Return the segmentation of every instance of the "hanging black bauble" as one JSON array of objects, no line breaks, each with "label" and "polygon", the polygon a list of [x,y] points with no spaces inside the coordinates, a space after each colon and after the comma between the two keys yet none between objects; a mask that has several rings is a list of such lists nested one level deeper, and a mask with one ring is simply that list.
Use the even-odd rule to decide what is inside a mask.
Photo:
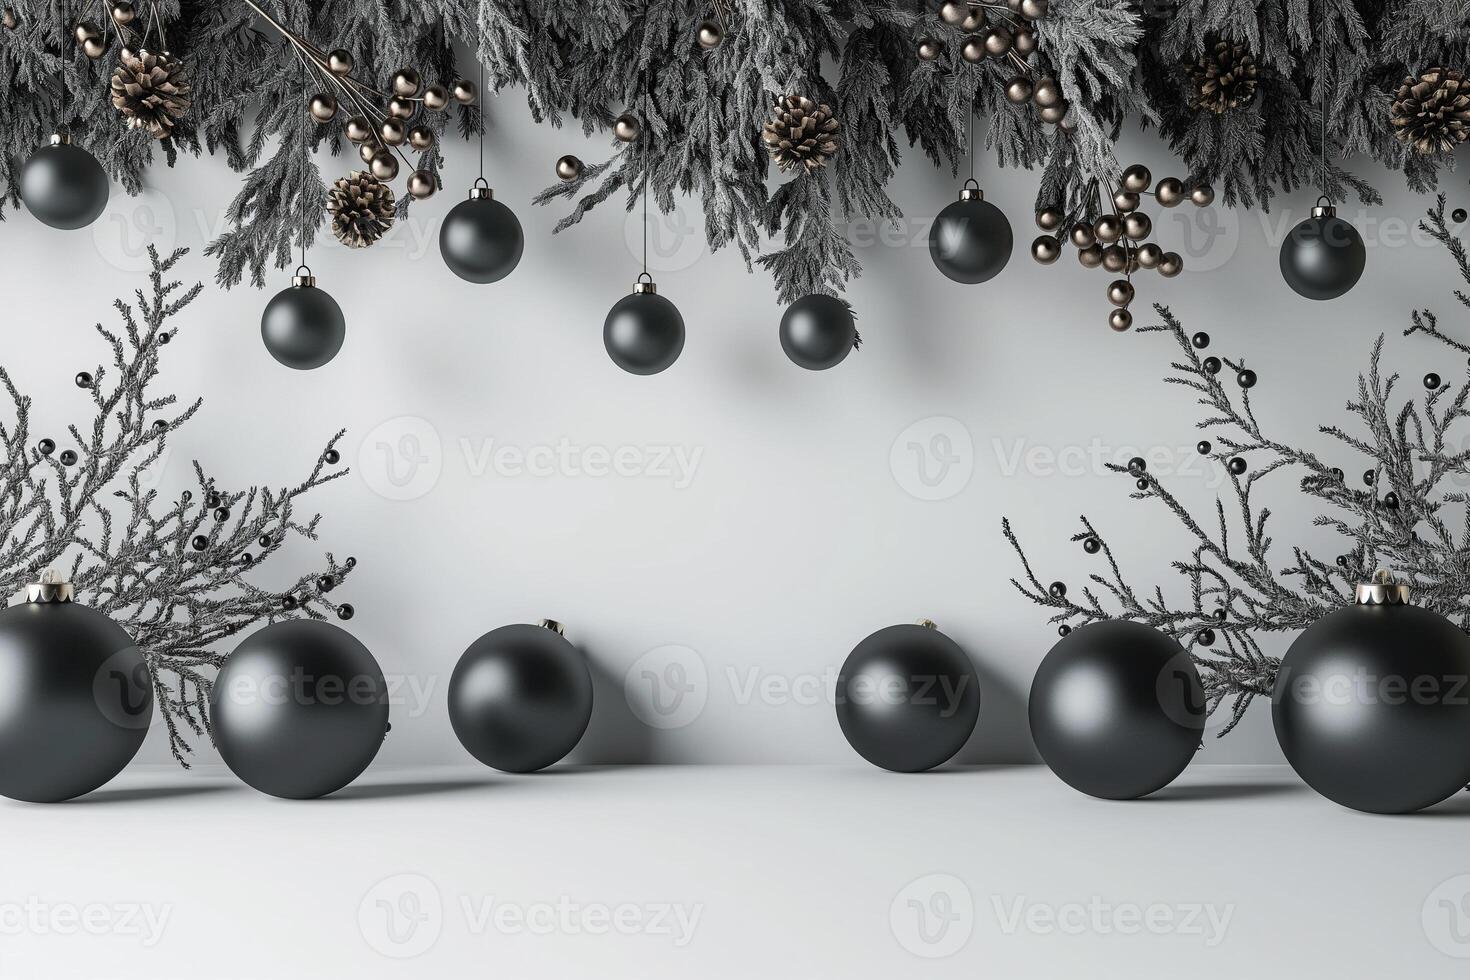
[{"label": "hanging black bauble", "polygon": [[514,271],[522,256],[524,241],[521,226],[513,211],[494,197],[490,187],[478,182],[470,191],[468,199],[457,204],[445,217],[440,229],[439,242],[442,257],[451,271],[463,280],[482,284],[500,281]]},{"label": "hanging black bauble", "polygon": [[25,802],[59,802],[86,794],[108,782],[126,766],[142,745],[153,715],[152,682],[143,656],[127,633],[103,613],[73,602],[71,586],[49,573],[27,589],[29,602],[0,611],[0,795]]},{"label": "hanging black bauble", "polygon": [[783,350],[794,363],[809,370],[825,370],[842,362],[858,343],[854,314],[846,302],[836,297],[820,294],[813,294],[798,299],[787,308],[780,323],[779,335]]},{"label": "hanging black bauble", "polygon": [[533,772],[555,764],[575,748],[590,722],[593,704],[592,678],[584,655],[564,637],[560,624],[545,620],[538,626],[523,624],[500,627],[479,638],[461,656],[450,679],[448,699],[450,721],[461,744],[481,763],[503,771],[522,773]]},{"label": "hanging black bauble", "polygon": [[1359,233],[1351,224],[1337,217],[1333,206],[1320,204],[1312,209],[1312,215],[1294,227],[1281,246],[1279,262],[1282,275],[1288,285],[1297,293],[1309,299],[1328,300],[1341,296],[1353,288],[1363,273],[1366,262],[1366,249]]},{"label": "hanging black bauble", "polygon": [[957,282],[972,284],[984,282],[994,277],[1005,267],[1010,257],[1013,245],[1012,229],[1004,214],[996,207],[985,200],[979,186],[971,187],[968,180],[958,200],[945,207],[936,218],[930,230],[929,250],[935,264],[944,275]]},{"label": "hanging black bauble", "polygon": [[916,624],[893,625],[867,636],[848,656],[837,679],[836,712],[841,729],[849,744],[870,763],[897,772],[919,772],[934,768],[952,758],[967,742],[977,722],[981,697],[978,677],[970,660],[954,641],[926,620]]},{"label": "hanging black bauble", "polygon": [[1305,630],[1292,644],[1281,664],[1273,692],[1273,721],[1278,741],[1290,765],[1315,791],[1346,807],[1373,813],[1406,813],[1437,804],[1470,784],[1470,703],[1465,682],[1470,675],[1470,636],[1435,612],[1409,604],[1409,589],[1380,573],[1373,582],[1358,586],[1355,604],[1330,613]]},{"label": "hanging black bauble", "polygon": [[641,274],[633,292],[619,300],[606,316],[603,336],[606,349],[613,361],[627,372],[639,375],[653,375],[665,370],[677,360],[684,346],[685,328],[681,314],[672,302],[658,294],[652,278],[646,272]]},{"label": "hanging black bauble", "polygon": [[296,369],[314,369],[327,363],[339,352],[345,337],[345,321],[342,311],[331,295],[317,286],[315,278],[305,266],[300,266],[292,281],[292,286],[277,293],[266,306],[261,322],[262,339],[269,353],[281,364]]},{"label": "hanging black bauble", "polygon": [[67,135],[53,135],[50,144],[34,152],[25,163],[20,177],[19,194],[27,209],[41,221],[54,228],[68,230],[81,228],[91,224],[105,209],[109,196],[109,180],[100,163],[88,151],[71,143]]},{"label": "hanging black bauble", "polygon": [[1174,639],[1142,623],[1111,619],[1079,627],[1054,645],[1039,667],[1030,692],[1028,711],[1033,741],[1046,764],[1068,785],[1090,795],[1107,799],[1136,799],[1166,786],[1183,771],[1199,745],[1207,713],[1202,685],[1191,657]]},{"label": "hanging black bauble", "polygon": [[260,792],[287,799],[313,799],[333,793],[352,782],[373,761],[388,730],[388,685],[378,664],[369,651],[345,630],[319,620],[296,619],[276,622],[253,633],[240,644],[217,675],[211,699],[214,738],[222,758],[236,776]]}]

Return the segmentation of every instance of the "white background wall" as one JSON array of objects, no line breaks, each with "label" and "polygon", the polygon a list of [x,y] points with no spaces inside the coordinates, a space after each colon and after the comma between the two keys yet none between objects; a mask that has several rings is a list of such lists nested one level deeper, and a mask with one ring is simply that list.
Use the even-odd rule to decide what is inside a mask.
[{"label": "white background wall", "polygon": [[[931,216],[953,199],[959,182],[913,155],[890,189],[909,218],[896,230],[853,224],[865,273],[847,295],[859,312],[864,348],[826,374],[798,370],[780,351],[772,285],[729,252],[707,253],[694,205],[654,226],[652,271],[689,326],[684,355],[665,375],[641,379],[616,370],[601,347],[602,317],[637,275],[638,220],[611,203],[566,234],[549,234],[562,209],[530,206],[562,152],[601,160],[604,145],[532,123],[516,92],[497,102],[487,159],[496,194],[516,210],[526,231],[526,256],[510,280],[478,287],[454,279],[437,255],[437,223],[474,177],[472,148],[453,146],[447,188],[374,249],[355,254],[331,241],[312,250],[311,267],[347,312],[349,339],[334,363],[309,374],[278,367],[259,342],[259,312],[290,271],[275,272],[268,291],[205,289],[167,352],[163,387],[206,404],[175,440],[163,486],[187,487],[195,457],[227,487],[296,482],[339,425],[353,475],[315,494],[324,547],[361,563],[337,596],[358,608],[351,626],[405,691],[379,765],[467,762],[444,716],[444,689],[457,656],[477,635],[503,623],[559,618],[596,665],[597,714],[576,758],[585,762],[853,762],[828,702],[832,675],[854,643],[884,625],[931,616],[972,655],[983,680],[982,718],[963,761],[1030,761],[1024,701],[1035,666],[1056,638],[1044,615],[1007,584],[1020,567],[999,533],[1002,514],[1012,518],[1041,576],[1078,587],[1099,562],[1068,541],[1084,511],[1112,541],[1133,583],[1187,601],[1186,584],[1168,569],[1189,541],[1158,503],[1130,501],[1131,482],[1091,462],[1144,453],[1185,499],[1206,515],[1220,476],[1195,458],[1194,408],[1186,392],[1159,382],[1173,351],[1164,335],[1114,334],[1106,327],[1105,272],[1079,268],[1070,252],[1052,268],[1029,260],[1035,175],[980,168],[987,195],[1010,215],[1018,246],[1006,273],[986,286],[962,287],[939,276],[924,249]],[[1316,196],[1302,190],[1261,211],[1156,212],[1163,244],[1185,252],[1189,271],[1172,281],[1141,274],[1138,319],[1158,300],[1259,372],[1255,411],[1274,436],[1330,450],[1315,425],[1341,422],[1375,336],[1391,335],[1385,361],[1416,397],[1424,371],[1461,378],[1461,360],[1429,340],[1399,336],[1414,306],[1436,308],[1457,331],[1449,257],[1411,231],[1431,199],[1404,192],[1397,177],[1368,168],[1387,204],[1341,209],[1370,244],[1368,272],[1346,299],[1316,305],[1293,295],[1277,273],[1277,244]],[[117,193],[106,215],[88,232],[56,233],[19,212],[0,225],[0,267],[9,322],[2,361],[35,402],[37,433],[87,419],[87,401],[70,379],[107,356],[91,325],[142,280],[145,242],[193,248],[180,272],[211,283],[215,265],[201,250],[221,229],[239,178],[207,158],[153,171],[141,199]],[[495,449],[625,450],[655,470],[667,452],[693,462],[692,477],[517,473],[492,461]],[[1269,481],[1279,565],[1297,542],[1337,549],[1309,524],[1313,512],[1285,473]],[[1280,761],[1263,701],[1234,735],[1208,746],[1203,761]],[[959,456],[937,501],[920,499],[917,460],[904,447],[948,434]],[[651,715],[643,675],[676,661],[697,688],[671,716]],[[1129,138],[1127,149],[1161,176],[1179,169],[1151,138]],[[281,585],[314,551],[304,547],[258,572],[263,585]],[[1366,464],[1335,448],[1327,453],[1352,475]],[[1462,177],[1448,184],[1451,206],[1470,204]],[[157,732],[139,761],[167,760]],[[329,177],[347,171],[348,159],[323,159]],[[424,462],[408,479],[411,442]]]}]

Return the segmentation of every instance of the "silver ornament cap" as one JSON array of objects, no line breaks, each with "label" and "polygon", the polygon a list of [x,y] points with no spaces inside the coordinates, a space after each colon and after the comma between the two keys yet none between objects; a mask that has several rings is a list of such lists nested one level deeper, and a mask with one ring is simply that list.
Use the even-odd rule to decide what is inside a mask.
[{"label": "silver ornament cap", "polygon": [[71,603],[74,597],[72,585],[53,569],[47,569],[41,576],[39,582],[27,584],[27,601],[31,603]]},{"label": "silver ornament cap", "polygon": [[1355,591],[1355,605],[1407,605],[1410,599],[1410,590],[1407,584],[1395,582],[1388,570],[1379,569],[1374,575],[1372,581],[1358,584]]},{"label": "silver ornament cap", "polygon": [[565,638],[565,627],[561,622],[550,619],[541,619],[538,625],[542,628],[550,630]]}]

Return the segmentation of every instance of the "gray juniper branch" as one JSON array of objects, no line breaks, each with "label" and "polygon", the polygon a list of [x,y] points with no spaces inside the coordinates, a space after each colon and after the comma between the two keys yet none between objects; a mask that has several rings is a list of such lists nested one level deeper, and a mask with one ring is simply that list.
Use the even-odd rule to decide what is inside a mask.
[{"label": "gray juniper branch", "polygon": [[[1231,732],[1256,696],[1270,696],[1280,659],[1262,653],[1257,634],[1302,630],[1333,609],[1353,601],[1354,586],[1383,566],[1413,584],[1416,601],[1466,628],[1470,623],[1470,498],[1448,482],[1470,470],[1470,450],[1457,448],[1450,435],[1455,425],[1470,416],[1470,380],[1425,392],[1421,401],[1395,398],[1398,375],[1382,373],[1383,336],[1373,346],[1367,372],[1358,376],[1357,395],[1346,407],[1356,426],[1322,425],[1318,431],[1371,461],[1371,481],[1360,490],[1314,452],[1274,439],[1255,417],[1247,388],[1236,397],[1210,370],[1169,308],[1155,305],[1162,322],[1139,329],[1170,335],[1179,350],[1164,381],[1193,391],[1202,410],[1197,427],[1211,433],[1211,457],[1230,477],[1230,500],[1217,498],[1212,517],[1198,520],[1155,475],[1110,462],[1107,468],[1143,484],[1131,496],[1163,505],[1195,541],[1189,555],[1170,564],[1188,582],[1188,602],[1167,600],[1161,586],[1140,593],[1124,576],[1110,543],[1084,514],[1072,541],[1096,540],[1105,569],[1091,572],[1080,596],[1054,595],[1036,574],[1008,518],[1001,531],[1020,559],[1023,574],[1011,581],[1025,598],[1052,611],[1050,623],[1074,626],[1111,618],[1133,619],[1173,635],[1185,645],[1200,666],[1211,713],[1228,703],[1230,718],[1218,734]],[[1300,491],[1324,505],[1314,524],[1334,531],[1345,541],[1341,553],[1328,562],[1295,545],[1286,564],[1272,563],[1269,509],[1254,499],[1258,483],[1278,470],[1295,473]],[[1462,279],[1470,286],[1470,268],[1463,245],[1445,229],[1443,195],[1419,227],[1446,246]],[[1463,353],[1468,345],[1441,332],[1431,312],[1419,311],[1404,335],[1422,332]],[[1234,456],[1248,461],[1245,473],[1235,475],[1226,464]],[[1225,357],[1231,377],[1244,366]],[[1464,291],[1455,292],[1462,305],[1470,306]]]},{"label": "gray juniper branch", "polygon": [[[68,573],[80,599],[122,624],[145,655],[172,754],[186,768],[191,737],[209,736],[209,699],[214,673],[226,656],[217,646],[245,629],[295,615],[325,618],[337,608],[325,595],[351,573],[355,559],[339,562],[327,552],[324,568],[301,572],[279,589],[265,589],[246,577],[297,535],[315,541],[319,515],[298,514],[300,497],[348,472],[328,463],[325,450],[304,480],[292,487],[233,490],[219,487],[196,461],[193,467],[197,490],[164,500],[154,485],[169,458],[169,436],[197,414],[201,399],[181,406],[174,395],[153,394],[163,348],[179,330],[172,320],[200,294],[201,284],[185,288],[170,276],[186,249],[162,258],[150,245],[149,289],[138,289],[133,302],[115,301],[121,329],[95,327],[112,352],[109,364],[91,369],[92,422],[72,427],[44,453],[31,426],[31,397],[22,394],[2,366],[0,380],[14,408],[13,421],[0,420],[0,439],[6,455],[0,473],[0,589],[11,596],[51,566]],[[61,462],[62,450],[78,454],[72,466]],[[331,450],[344,433],[338,431],[325,448]]]},{"label": "gray juniper branch", "polygon": [[[839,292],[860,266],[842,223],[852,217],[881,221],[902,217],[887,191],[906,143],[954,173],[967,166],[969,119],[977,115],[976,142],[998,165],[1041,168],[1037,204],[1085,213],[1090,180],[1111,184],[1120,169],[1113,145],[1128,120],[1160,128],[1191,181],[1211,181],[1227,204],[1266,207],[1276,193],[1321,185],[1331,197],[1378,201],[1377,191],[1338,163],[1360,153],[1402,172],[1410,188],[1432,188],[1448,160],[1415,153],[1394,138],[1386,117],[1399,80],[1432,65],[1470,65],[1470,19],[1461,0],[1051,0],[1030,68],[1056,77],[1073,108],[1074,136],[1038,124],[1033,107],[1009,104],[1002,87],[1018,69],[1008,60],[968,64],[959,57],[962,34],[936,17],[938,0],[728,0],[725,41],[709,52],[695,42],[696,25],[713,11],[704,0],[258,0],[274,17],[318,46],[349,49],[361,76],[383,86],[394,68],[412,64],[429,82],[476,76],[454,45],[473,48],[491,93],[520,87],[536,121],[606,136],[609,155],[589,163],[579,181],[543,190],[537,203],[571,201],[559,231],[619,194],[630,209],[647,181],[653,206],[667,214],[684,195],[699,201],[710,248],[734,247],[749,267],[770,270],[781,301],[811,292]],[[179,152],[220,154],[245,177],[227,213],[230,226],[211,245],[221,285],[262,284],[270,268],[287,268],[322,225],[327,183],[314,154],[350,151],[339,119],[324,126],[306,122],[300,61],[240,0],[135,0],[144,16],[156,17],[193,85],[194,107],[162,143],[119,125],[106,86],[119,44],[95,62],[77,51],[56,2],[11,0],[17,26],[0,31],[0,73],[10,96],[0,102],[0,204],[18,205],[17,177],[22,161],[62,123],[133,193],[158,153],[171,165]],[[830,104],[843,125],[841,145],[826,174],[773,178],[757,134],[774,98],[797,92]],[[1261,69],[1254,98],[1221,115],[1195,109],[1183,65],[1220,37],[1246,45]],[[430,113],[424,119],[443,139],[451,129],[471,140],[482,123],[477,107],[458,107],[453,116]],[[624,146],[611,137],[613,120],[629,108],[644,116],[645,140]],[[937,61],[918,62],[915,44],[926,34],[946,42]],[[101,0],[78,0],[67,9],[103,22]],[[419,162],[440,180],[442,157],[437,143]],[[66,66],[67,118],[61,120],[58,72]],[[1327,172],[1321,164],[1323,115],[1327,120]],[[357,165],[340,159],[331,176]]]}]

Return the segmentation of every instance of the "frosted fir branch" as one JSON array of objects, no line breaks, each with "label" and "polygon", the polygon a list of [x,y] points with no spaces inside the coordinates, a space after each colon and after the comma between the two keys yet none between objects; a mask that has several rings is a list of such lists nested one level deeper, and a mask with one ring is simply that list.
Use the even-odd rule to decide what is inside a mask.
[{"label": "frosted fir branch", "polygon": [[[51,566],[67,571],[80,599],[119,622],[145,654],[173,757],[187,768],[192,738],[209,737],[209,696],[214,674],[227,656],[217,646],[251,627],[290,617],[326,618],[339,610],[329,595],[351,572],[356,561],[325,554],[323,567],[295,571],[282,588],[266,588],[255,581],[260,569],[294,537],[316,540],[320,515],[300,512],[301,497],[348,472],[333,462],[343,431],[332,436],[304,479],[290,487],[231,489],[219,486],[197,461],[193,465],[196,488],[165,500],[154,486],[157,469],[166,463],[169,437],[197,414],[201,399],[181,405],[174,394],[153,394],[163,352],[181,328],[173,320],[201,293],[200,283],[187,287],[171,276],[186,249],[161,257],[151,245],[148,288],[137,290],[133,302],[115,301],[120,329],[95,326],[110,352],[110,361],[89,369],[93,418],[45,446],[31,428],[31,398],[21,393],[2,367],[0,381],[14,409],[12,421],[0,421],[5,457],[0,473],[0,587],[12,595]],[[75,452],[76,462],[62,462],[62,452]]]},{"label": "frosted fir branch", "polygon": [[[1051,611],[1048,622],[1069,627],[1111,618],[1135,619],[1176,637],[1195,658],[1204,679],[1210,713],[1227,706],[1231,717],[1219,735],[1233,731],[1256,696],[1269,695],[1280,663],[1260,650],[1258,634],[1303,630],[1329,611],[1353,602],[1354,587],[1382,566],[1412,585],[1418,603],[1467,628],[1470,615],[1470,495],[1447,484],[1470,471],[1470,451],[1456,448],[1455,431],[1470,415],[1470,380],[1429,390],[1418,399],[1395,396],[1399,376],[1382,370],[1383,336],[1378,337],[1347,410],[1355,425],[1319,425],[1318,432],[1370,462],[1359,488],[1346,473],[1312,451],[1278,440],[1259,422],[1251,406],[1249,388],[1229,388],[1221,377],[1233,377],[1245,364],[1225,356],[1221,372],[1212,374],[1181,324],[1166,306],[1154,305],[1161,322],[1139,328],[1142,333],[1165,333],[1177,348],[1163,381],[1193,392],[1201,414],[1196,426],[1210,434],[1210,458],[1225,470],[1231,486],[1208,517],[1198,518],[1153,474],[1110,463],[1108,469],[1138,484],[1131,497],[1162,506],[1194,541],[1189,554],[1169,564],[1188,583],[1188,602],[1167,600],[1161,585],[1142,591],[1125,577],[1108,539],[1083,515],[1073,543],[1095,541],[1102,568],[1089,573],[1080,594],[1055,594],[1040,580],[1007,518],[1001,530],[1019,558],[1023,575],[1011,581],[1023,597]],[[1295,475],[1297,490],[1322,504],[1313,525],[1334,531],[1343,541],[1342,552],[1327,560],[1297,545],[1286,562],[1273,558],[1269,508],[1256,502],[1257,485],[1278,472]],[[1422,331],[1460,351],[1463,347],[1417,313],[1408,334]],[[1464,279],[1467,273],[1464,251],[1441,237]],[[1429,214],[1427,231],[1443,230],[1443,199]],[[1234,457],[1247,461],[1243,474],[1228,469]]]}]

